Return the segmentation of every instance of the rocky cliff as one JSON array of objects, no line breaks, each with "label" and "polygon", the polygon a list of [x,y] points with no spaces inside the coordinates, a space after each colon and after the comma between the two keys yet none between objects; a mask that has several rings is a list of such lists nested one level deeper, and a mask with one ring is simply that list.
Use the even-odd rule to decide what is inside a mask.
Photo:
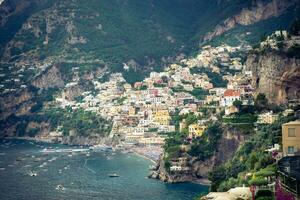
[{"label": "rocky cliff", "polygon": [[60,88],[64,87],[64,82],[62,78],[62,76],[57,66],[55,65],[53,65],[43,71],[32,81],[32,85],[38,88],[44,89],[53,88],[57,87]]},{"label": "rocky cliff", "polygon": [[218,145],[213,156],[209,159],[203,161],[196,158],[197,157],[192,157],[185,153],[185,157],[187,160],[186,166],[189,167],[189,171],[181,172],[171,172],[166,169],[165,163],[162,155],[160,160],[157,165],[155,170],[151,173],[149,177],[159,179],[165,182],[187,182],[194,181],[196,182],[201,179],[207,179],[209,173],[214,167],[224,163],[231,159],[237,150],[245,141],[246,137],[236,128],[228,126],[223,126],[223,133],[222,137],[219,141]]},{"label": "rocky cliff", "polygon": [[283,104],[287,103],[292,100],[299,100],[300,96],[300,59],[289,57],[283,52],[273,51],[269,51],[264,53],[258,52],[250,54],[246,62],[246,69],[252,71],[252,84],[257,93],[264,93],[268,98],[271,103],[279,104]]},{"label": "rocky cliff", "polygon": [[277,17],[281,15],[294,5],[298,6],[299,1],[295,0],[288,1],[276,0],[272,0],[271,2],[267,1],[268,2],[262,1],[256,1],[256,3],[250,8],[245,8],[241,10],[238,14],[233,16],[226,19],[221,23],[216,26],[213,30],[205,35],[204,40],[204,41],[208,41],[212,39],[217,36],[221,35],[226,32],[234,28],[239,25],[245,26],[253,24],[273,17]]}]

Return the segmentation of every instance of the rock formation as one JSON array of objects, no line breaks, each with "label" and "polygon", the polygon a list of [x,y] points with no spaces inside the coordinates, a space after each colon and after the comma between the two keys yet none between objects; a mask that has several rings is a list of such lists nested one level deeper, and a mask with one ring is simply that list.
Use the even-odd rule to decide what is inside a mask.
[{"label": "rock formation", "polygon": [[216,149],[214,156],[209,159],[203,161],[196,158],[190,156],[186,154],[188,162],[187,166],[191,169],[186,172],[168,172],[165,167],[165,163],[162,155],[160,160],[157,165],[155,170],[148,177],[159,179],[165,182],[180,182],[197,181],[200,179],[207,179],[209,173],[214,167],[224,163],[231,159],[236,151],[239,147],[241,145],[245,142],[245,136],[236,128],[228,126],[223,126],[223,134]]},{"label": "rock formation", "polygon": [[272,17],[276,17],[282,14],[289,8],[294,5],[299,1],[295,0],[289,1],[276,0],[272,0],[272,1],[266,4],[259,1],[254,7],[250,8],[246,8],[236,15],[225,20],[220,24],[215,27],[213,31],[209,32],[204,38],[204,41],[208,41],[212,39],[217,36],[221,35],[226,32],[234,28],[239,25],[241,25],[245,26],[253,24],[260,21],[268,19]]},{"label": "rock formation", "polygon": [[253,87],[257,89],[257,93],[264,93],[267,97],[271,103],[282,104],[287,103],[292,100],[299,99],[300,97],[300,60],[295,58],[289,58],[284,54],[277,52],[272,51],[263,54],[259,53],[254,53],[249,55],[246,62],[246,66],[247,70],[251,70],[253,75],[252,82]]}]

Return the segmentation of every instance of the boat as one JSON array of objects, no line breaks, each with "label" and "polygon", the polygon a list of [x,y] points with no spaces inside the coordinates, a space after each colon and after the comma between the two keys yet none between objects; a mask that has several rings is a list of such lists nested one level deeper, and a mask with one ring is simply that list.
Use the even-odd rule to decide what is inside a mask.
[{"label": "boat", "polygon": [[59,190],[62,191],[66,189],[61,185],[57,185],[56,190]]},{"label": "boat", "polygon": [[33,176],[31,177],[37,176],[37,173],[33,171],[29,171],[28,174],[29,176]]},{"label": "boat", "polygon": [[117,177],[118,177],[120,176],[116,173],[111,173],[113,174],[108,174],[108,176],[112,178]]}]

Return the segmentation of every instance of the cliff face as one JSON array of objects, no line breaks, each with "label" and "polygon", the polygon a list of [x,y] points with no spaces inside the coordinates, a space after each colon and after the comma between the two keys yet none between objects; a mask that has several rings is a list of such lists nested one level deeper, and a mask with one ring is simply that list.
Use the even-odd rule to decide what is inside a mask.
[{"label": "cliff face", "polygon": [[[33,98],[37,96],[31,89],[27,88],[23,89],[20,89],[18,92],[9,94],[10,95],[2,95],[0,98],[0,120],[4,120],[8,117],[13,114],[17,116],[22,115],[30,114],[30,110],[35,103],[33,99]],[[61,88],[64,86],[64,82],[61,76],[61,74],[56,66],[50,66],[50,67],[38,76],[33,79],[30,84],[40,89],[47,89],[57,87],[57,88]]]},{"label": "cliff face", "polygon": [[245,140],[245,137],[238,129],[230,127],[224,126],[223,129],[223,133],[222,137],[219,142],[214,155],[209,159],[202,161],[194,157],[186,156],[187,160],[188,160],[187,165],[190,169],[189,171],[183,173],[181,172],[171,172],[171,173],[166,170],[164,161],[162,156],[156,168],[157,170],[152,172],[150,176],[152,178],[156,178],[161,180],[165,182],[179,182],[196,181],[199,179],[206,179],[208,176],[208,174],[214,167],[224,163],[231,159],[236,151],[239,147],[239,146],[243,144]]},{"label": "cliff face", "polygon": [[11,1],[13,0],[7,1],[2,2],[0,9],[0,27],[4,26],[7,22],[9,18],[10,17],[17,14],[17,13],[22,12],[22,11],[30,6],[30,1],[26,0],[24,0],[19,2]]},{"label": "cliff face", "polygon": [[4,96],[0,97],[0,107],[1,109],[0,120],[2,120],[9,116],[10,115],[19,111],[17,110],[22,110],[23,106],[22,105],[29,101],[32,97],[32,93],[27,90],[23,90],[17,94],[13,94],[6,96]]},{"label": "cliff face", "polygon": [[241,12],[234,16],[226,19],[220,24],[215,27],[213,31],[209,32],[204,38],[204,41],[208,41],[212,39],[217,36],[221,35],[227,31],[228,31],[234,28],[239,25],[245,26],[253,24],[260,21],[268,19],[272,17],[277,17],[284,13],[287,9],[294,5],[299,1],[295,0],[288,0],[284,1],[280,0],[272,0],[272,1],[268,3],[264,3],[260,1],[255,5],[251,8],[244,8]]},{"label": "cliff face", "polygon": [[42,88],[45,89],[57,87],[60,88],[64,86],[64,82],[62,79],[61,73],[60,72],[58,68],[54,65],[47,69],[38,76],[37,77],[32,83],[32,85],[38,88]]},{"label": "cliff face", "polygon": [[254,53],[249,55],[246,63],[246,69],[251,70],[253,75],[252,82],[253,87],[257,89],[257,93],[264,93],[268,98],[270,102],[278,104],[282,104],[286,103],[290,100],[300,99],[300,60],[293,58],[289,58],[284,54],[280,54],[277,52],[269,52],[264,54],[258,53]]}]

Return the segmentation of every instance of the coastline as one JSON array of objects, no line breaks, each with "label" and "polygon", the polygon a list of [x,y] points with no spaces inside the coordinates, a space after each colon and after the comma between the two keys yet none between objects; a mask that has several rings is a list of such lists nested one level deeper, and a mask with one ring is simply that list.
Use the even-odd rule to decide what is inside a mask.
[{"label": "coastline", "polygon": [[157,164],[157,161],[153,160],[152,158],[148,157],[147,156],[140,153],[134,150],[133,149],[133,153],[138,156],[150,161],[154,164]]},{"label": "coastline", "polygon": [[24,140],[29,141],[42,142],[52,144],[61,144],[57,142],[56,142],[49,138],[48,139],[44,138],[45,139],[41,138],[31,137],[26,136],[24,137],[5,137],[1,139],[9,139]]},{"label": "coastline", "polygon": [[[17,139],[29,141],[42,142],[50,144],[60,144],[60,142],[54,141],[52,139],[48,138],[46,140],[46,138],[28,137],[5,137],[5,139]],[[131,148],[132,152],[137,156],[149,161],[155,165],[157,164],[158,160],[156,160],[152,157],[148,155],[141,150],[144,150],[148,148],[144,148],[138,147],[140,148]],[[210,186],[211,184],[211,182],[206,178],[202,178],[200,179],[196,179],[188,181],[189,182],[205,186]]]},{"label": "coastline", "polygon": [[[30,137],[27,136],[23,137],[6,137],[2,139],[11,139],[24,140],[29,141],[42,142],[50,144],[62,144],[59,142],[57,142],[50,138],[46,138]],[[145,159],[150,161],[154,164],[157,164],[157,161],[156,161],[152,158],[151,157],[144,154],[136,148],[129,149],[134,153],[134,154]]]},{"label": "coastline", "polygon": [[192,182],[193,183],[202,185],[207,186],[211,186],[211,181],[208,180],[208,178],[202,178],[200,179],[196,179],[190,182]]}]

